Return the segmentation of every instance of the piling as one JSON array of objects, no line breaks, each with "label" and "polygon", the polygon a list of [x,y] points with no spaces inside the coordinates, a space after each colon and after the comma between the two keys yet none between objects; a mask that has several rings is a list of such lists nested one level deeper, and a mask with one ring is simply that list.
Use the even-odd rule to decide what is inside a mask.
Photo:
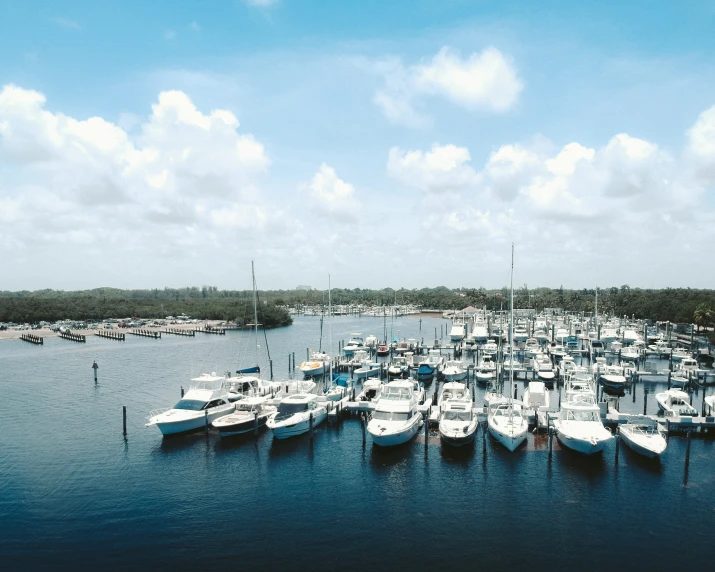
[{"label": "piling", "polygon": [[289,352],[288,361],[288,374],[290,378],[291,372],[291,355]]},{"label": "piling", "polygon": [[269,360],[270,379],[272,382],[274,378],[273,373],[273,364],[272,360]]},{"label": "piling", "polygon": [[518,388],[516,383],[513,384],[514,396],[514,400],[517,400],[518,392]]},{"label": "piling", "polygon": [[126,406],[123,406],[123,435],[126,439],[127,433],[127,410]]},{"label": "piling", "polygon": [[670,390],[671,388],[671,379],[672,373],[670,370],[668,373],[667,389]]},{"label": "piling", "polygon": [[684,465],[685,473],[684,480],[684,484],[687,484],[689,465],[691,445],[691,437],[692,431],[687,429],[686,442],[686,451]]},{"label": "piling", "polygon": [[181,387],[181,398],[185,397],[184,396],[184,389],[182,385]]},{"label": "piling", "polygon": [[255,437],[256,436],[258,435],[258,412],[256,411],[254,411],[254,427],[253,431]]},{"label": "piling", "polygon": [[208,436],[209,432],[209,427],[208,410],[205,410],[205,428],[206,436]]},{"label": "piling", "polygon": [[292,353],[293,367],[293,372],[295,372],[296,366],[295,356],[295,352]]},{"label": "piling", "polygon": [[548,429],[548,446],[549,458],[550,460],[552,456],[553,444],[553,436],[554,430],[551,426]]},{"label": "piling", "polygon": [[313,428],[314,424],[313,417],[313,413],[311,412],[309,416],[309,431],[310,441],[312,444],[313,440]]},{"label": "piling", "polygon": [[306,361],[309,361],[310,357],[309,352],[309,348],[306,348]]},{"label": "piling", "polygon": [[87,342],[86,341],[86,337],[83,335],[70,333],[66,333],[60,332],[58,337],[72,341],[83,343]]},{"label": "piling", "polygon": [[366,417],[366,413],[361,411],[360,416],[361,422],[362,438],[362,442],[364,448],[366,444],[366,423],[367,425]]},{"label": "piling", "polygon": [[615,441],[616,441],[615,456],[615,465],[618,466],[619,461],[619,457],[620,435],[620,429],[619,426],[616,430]]},{"label": "piling", "polygon": [[92,368],[94,372],[94,380],[95,384],[96,384],[98,380],[98,376],[97,371],[99,367],[95,360],[92,366]]},{"label": "piling", "polygon": [[424,412],[424,432],[425,446],[425,450],[426,452],[428,446],[429,432],[429,417],[428,412]]},{"label": "piling", "polygon": [[33,335],[34,334],[24,334],[20,336],[21,340],[29,342],[36,345],[42,345],[44,344],[44,340],[42,337]]}]

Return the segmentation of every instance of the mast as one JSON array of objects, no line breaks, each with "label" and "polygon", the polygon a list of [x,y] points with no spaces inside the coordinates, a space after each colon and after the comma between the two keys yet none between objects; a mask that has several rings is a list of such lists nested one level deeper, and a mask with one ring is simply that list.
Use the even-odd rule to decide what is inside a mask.
[{"label": "mast", "polygon": [[595,313],[596,331],[598,328],[598,287],[596,287],[595,304]]},{"label": "mast", "polygon": [[509,329],[510,351],[510,379],[509,394],[508,396],[511,403],[513,376],[513,347],[514,343],[513,336],[513,282],[514,260],[514,245],[512,242],[511,265],[510,288],[510,316]]},{"label": "mast", "polygon": [[[332,352],[332,316],[331,293],[331,278],[329,273],[328,279],[329,277],[328,303],[329,301],[329,347]],[[331,384],[333,380],[332,377],[332,369],[333,361],[334,360],[330,359],[329,366],[329,380]]]},{"label": "mast", "polygon": [[258,341],[258,330],[257,307],[257,298],[256,285],[254,265],[254,261],[251,262],[252,270],[252,283],[253,293],[254,325],[255,339],[256,361],[256,365],[258,365],[259,344]]}]

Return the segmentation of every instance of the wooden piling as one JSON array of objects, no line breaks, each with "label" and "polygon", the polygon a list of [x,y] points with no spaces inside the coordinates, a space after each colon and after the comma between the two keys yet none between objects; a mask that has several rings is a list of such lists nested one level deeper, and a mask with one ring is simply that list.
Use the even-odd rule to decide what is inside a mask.
[{"label": "wooden piling", "polygon": [[126,406],[123,406],[123,436],[126,437],[127,435],[127,410]]},{"label": "wooden piling", "polygon": [[619,462],[619,457],[620,435],[620,427],[617,427],[616,429],[615,442],[616,440],[615,457],[615,465],[618,466]]},{"label": "wooden piling", "polygon": [[648,392],[648,388],[644,383],[644,400],[643,411],[643,415],[646,415],[647,407]]},{"label": "wooden piling", "polygon": [[366,426],[367,422],[366,417],[366,413],[364,412],[360,412],[361,425],[362,435],[362,443],[364,448],[366,444]]},{"label": "wooden piling", "polygon": [[429,432],[429,415],[427,411],[424,414],[424,419],[423,421],[424,427],[425,452],[426,451],[428,446]]},{"label": "wooden piling", "polygon": [[553,435],[554,431],[553,427],[549,427],[548,430],[548,446],[549,458],[550,460],[552,456],[553,444]]},{"label": "wooden piling", "polygon": [[208,411],[206,408],[205,413],[205,431],[207,437],[209,433],[209,426]]},{"label": "wooden piling", "polygon": [[254,436],[258,436],[258,412],[256,411],[254,411],[254,428],[253,430]]},{"label": "wooden piling", "polygon": [[309,431],[310,441],[312,444],[314,435],[313,434],[314,421],[313,420],[313,412],[311,412],[309,416]]},{"label": "wooden piling", "polygon": [[24,334],[20,336],[20,339],[36,345],[42,345],[44,344],[44,340],[42,337],[33,335],[34,334]]}]

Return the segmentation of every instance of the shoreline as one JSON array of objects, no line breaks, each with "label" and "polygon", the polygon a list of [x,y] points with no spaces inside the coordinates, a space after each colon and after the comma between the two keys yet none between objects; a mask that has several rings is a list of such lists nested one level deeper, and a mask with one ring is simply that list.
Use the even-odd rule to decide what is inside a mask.
[{"label": "shoreline", "polygon": [[[126,328],[119,328],[117,327],[109,329],[102,328],[90,329],[72,329],[70,332],[87,336],[92,336],[97,331],[101,330],[119,333],[128,333],[134,330],[145,330],[153,332],[163,332],[167,329],[189,330],[198,329],[209,325],[218,329],[242,329],[240,328],[223,328],[216,325],[222,320],[209,320],[194,324],[171,324],[166,326],[156,327]],[[59,332],[55,332],[45,327],[39,329],[19,330],[14,328],[0,331],[0,340],[19,340],[22,335],[29,334],[45,338],[59,338]]]}]

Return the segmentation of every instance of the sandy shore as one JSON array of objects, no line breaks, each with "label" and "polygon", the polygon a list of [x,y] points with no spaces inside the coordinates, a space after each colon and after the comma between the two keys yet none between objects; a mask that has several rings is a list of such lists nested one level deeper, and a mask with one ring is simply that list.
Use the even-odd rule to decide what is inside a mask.
[{"label": "sandy shore", "polygon": [[[59,337],[58,332],[52,332],[49,328],[45,328],[34,330],[19,330],[11,328],[9,329],[0,331],[0,340],[7,340],[18,339],[24,334],[30,334],[44,338]],[[188,330],[204,328],[207,324],[217,327],[218,321],[202,321],[195,324],[169,324],[159,327],[143,327],[138,329],[161,332],[167,329],[175,329]],[[72,333],[90,336],[94,335],[96,329],[71,329]],[[135,328],[119,328],[115,327],[107,331],[122,333],[126,333]]]}]

